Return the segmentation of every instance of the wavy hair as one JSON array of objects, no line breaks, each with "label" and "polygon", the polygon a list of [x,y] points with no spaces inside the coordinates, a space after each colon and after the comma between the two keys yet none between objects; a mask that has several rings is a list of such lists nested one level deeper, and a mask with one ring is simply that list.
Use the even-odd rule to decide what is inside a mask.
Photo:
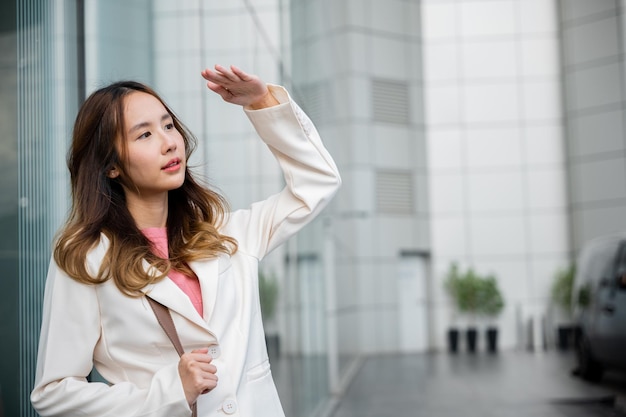
[{"label": "wavy hair", "polygon": [[[151,243],[138,228],[126,205],[125,193],[120,181],[124,174],[126,151],[124,137],[124,100],[130,93],[139,92],[150,94],[159,100],[173,119],[173,124],[183,137],[187,161],[195,148],[197,140],[153,89],[143,84],[132,81],[120,81],[100,89],[91,94],[80,108],[75,123],[67,163],[70,172],[72,205],[68,218],[56,241],[53,255],[58,266],[76,281],[88,284],[100,284],[111,278],[122,292],[130,296],[141,296],[145,286],[163,279],[172,268],[193,276],[189,263],[196,260],[211,258],[223,253],[231,255],[237,251],[236,239],[220,234],[219,229],[228,210],[227,201],[218,193],[199,184],[186,166],[184,183],[180,188],[169,191],[167,227],[169,259],[162,259],[153,253]],[[100,241],[103,234],[111,241],[101,263],[95,270],[87,266],[87,255]],[[112,167],[118,167],[122,173],[117,179],[109,178],[108,174]],[[156,269],[159,273],[151,273],[145,268],[145,261]]]}]

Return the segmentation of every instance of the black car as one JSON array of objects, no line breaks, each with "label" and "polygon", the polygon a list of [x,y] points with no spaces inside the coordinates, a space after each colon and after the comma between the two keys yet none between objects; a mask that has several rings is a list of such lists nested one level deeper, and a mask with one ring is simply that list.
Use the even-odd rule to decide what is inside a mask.
[{"label": "black car", "polygon": [[605,369],[610,368],[626,369],[626,234],[595,238],[583,247],[577,260],[576,273],[572,295],[576,325],[575,339],[578,365],[577,371],[583,378],[596,381],[601,379]]}]

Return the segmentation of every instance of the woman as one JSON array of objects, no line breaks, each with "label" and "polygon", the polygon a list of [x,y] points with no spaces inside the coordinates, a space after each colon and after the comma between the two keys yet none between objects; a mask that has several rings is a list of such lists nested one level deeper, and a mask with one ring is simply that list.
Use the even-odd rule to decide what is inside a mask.
[{"label": "woman", "polygon": [[[342,182],[335,165],[311,123],[282,87],[268,85],[235,67],[203,70],[208,88],[230,103],[240,105],[283,169],[286,187],[279,193],[244,210],[228,213],[222,196],[197,184],[186,165],[193,148],[193,138],[159,96],[145,85],[123,81],[98,90],[87,99],[77,115],[68,162],[72,188],[72,212],[56,244],[47,279],[36,380],[31,397],[33,406],[43,416],[189,416],[194,405],[199,416],[239,415],[259,417],[284,415],[270,372],[261,319],[258,289],[258,261],[318,215]],[[180,358],[148,303],[146,295],[168,307],[185,352]],[[93,365],[110,384],[86,381]]]}]

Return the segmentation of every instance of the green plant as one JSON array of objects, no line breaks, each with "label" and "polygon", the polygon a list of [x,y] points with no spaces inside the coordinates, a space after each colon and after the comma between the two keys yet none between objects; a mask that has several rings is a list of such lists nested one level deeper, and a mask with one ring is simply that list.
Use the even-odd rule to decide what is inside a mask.
[{"label": "green plant", "polygon": [[558,271],[555,275],[551,290],[551,297],[555,304],[561,307],[564,311],[568,312],[572,311],[573,288],[575,275],[575,265],[569,267]]},{"label": "green plant", "polygon": [[459,271],[458,264],[452,263],[445,282],[445,287],[454,300],[459,311],[463,313],[474,314],[481,314],[489,316],[495,316],[499,314],[504,307],[504,300],[498,286],[496,278],[492,275],[484,277],[476,273],[470,268],[463,272]]},{"label": "green plant", "polygon": [[259,272],[259,294],[262,314],[265,319],[272,319],[275,313],[278,296],[279,288],[277,280],[274,276],[268,277],[264,272]]},{"label": "green plant", "polygon": [[478,278],[474,273],[472,269],[470,269],[463,273],[459,271],[457,264],[452,264],[446,283],[447,288],[454,300],[459,311],[463,313],[475,313],[478,305],[478,286],[479,288]]},{"label": "green plant", "polygon": [[480,301],[479,308],[480,312],[488,316],[495,316],[499,315],[504,307],[504,300],[500,291],[497,281],[494,276],[490,275],[482,279],[480,291]]}]

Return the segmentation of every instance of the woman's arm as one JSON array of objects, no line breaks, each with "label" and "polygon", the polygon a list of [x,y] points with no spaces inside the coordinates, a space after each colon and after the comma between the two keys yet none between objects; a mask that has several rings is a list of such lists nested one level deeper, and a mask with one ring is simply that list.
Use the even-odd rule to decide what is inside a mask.
[{"label": "woman's arm", "polygon": [[260,258],[282,243],[314,218],[324,208],[341,185],[341,179],[337,168],[312,122],[290,97],[283,87],[263,84],[259,79],[233,67],[229,71],[216,65],[216,71],[204,70],[203,75],[208,81],[207,86],[228,102],[243,105],[246,113],[259,135],[275,156],[283,172],[286,185],[283,191],[261,202],[253,204],[250,209],[233,213],[224,233],[239,239],[240,249]]},{"label": "woman's arm", "polygon": [[175,415],[186,415],[191,413],[182,386],[177,363],[164,367],[156,372],[148,387],[141,389],[131,382],[123,382],[110,386],[104,383],[88,382],[86,378],[92,369],[94,350],[101,337],[101,326],[100,307],[96,287],[79,283],[70,278],[51,261],[45,289],[42,324],[35,385],[31,395],[32,404],[41,416],[140,416],[169,417]]}]

